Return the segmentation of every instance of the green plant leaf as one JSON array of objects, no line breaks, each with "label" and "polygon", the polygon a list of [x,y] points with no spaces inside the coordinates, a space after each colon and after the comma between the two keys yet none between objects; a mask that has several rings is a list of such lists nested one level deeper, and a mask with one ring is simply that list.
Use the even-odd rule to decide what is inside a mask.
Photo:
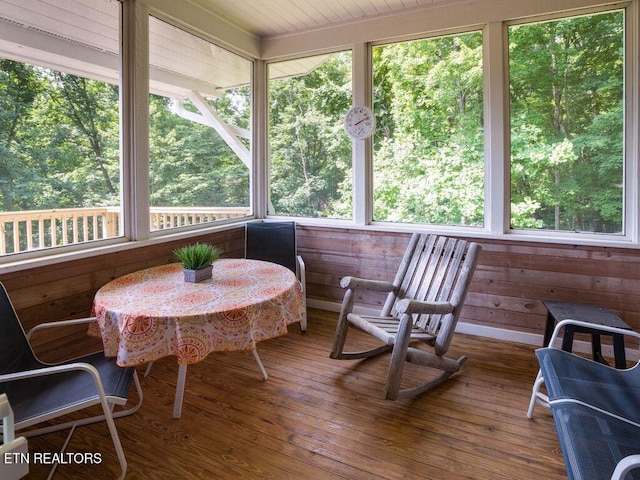
[{"label": "green plant leaf", "polygon": [[190,270],[196,270],[207,266],[211,264],[221,256],[223,252],[216,246],[204,243],[197,243],[177,248],[173,253],[177,260],[182,263],[183,268]]}]

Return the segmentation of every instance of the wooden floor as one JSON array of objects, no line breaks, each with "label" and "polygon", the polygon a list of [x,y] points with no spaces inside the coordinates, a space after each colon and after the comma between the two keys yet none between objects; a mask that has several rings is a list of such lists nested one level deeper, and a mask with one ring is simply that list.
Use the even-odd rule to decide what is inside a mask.
[{"label": "wooden floor", "polygon": [[[469,357],[461,372],[447,382],[417,399],[389,402],[381,398],[388,357],[365,361],[341,361],[328,359],[337,314],[311,310],[308,333],[301,334],[297,325],[291,326],[288,335],[259,344],[259,353],[271,378],[264,382],[250,352],[211,354],[205,362],[189,367],[182,419],[171,418],[177,367],[172,357],[156,362],[149,376],[141,379],[145,397],[141,409],[135,414],[116,421],[128,461],[128,479],[272,479],[284,480],[377,479],[566,479],[562,456],[549,410],[538,407],[534,421],[525,418],[531,386],[537,370],[533,347],[463,335],[456,335],[449,353]],[[101,452],[101,465],[60,465],[54,479],[114,479],[120,474],[117,459],[104,423],[79,428],[67,448],[68,452]],[[55,452],[63,445],[64,433],[29,439],[29,452]],[[29,479],[47,478],[46,468],[32,464]],[[349,333],[356,340],[367,338],[361,332]]]}]

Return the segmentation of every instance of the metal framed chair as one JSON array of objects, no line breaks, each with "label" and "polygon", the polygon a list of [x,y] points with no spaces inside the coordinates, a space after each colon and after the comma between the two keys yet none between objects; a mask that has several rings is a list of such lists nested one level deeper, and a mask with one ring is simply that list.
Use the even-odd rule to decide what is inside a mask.
[{"label": "metal framed chair", "polygon": [[[125,455],[113,419],[134,413],[141,405],[143,397],[139,381],[134,368],[124,368],[117,366],[114,359],[106,358],[102,351],[56,365],[41,362],[34,353],[28,340],[34,331],[95,321],[91,318],[39,324],[26,335],[4,286],[0,282],[0,394],[5,394],[11,404],[14,417],[14,426],[17,431],[96,405],[102,405],[102,414],[30,430],[22,433],[25,438],[70,428],[65,447],[77,426],[104,421],[107,425],[122,469],[121,479],[125,477],[127,467]],[[139,400],[136,405],[126,410],[112,411],[116,405],[124,405],[127,401],[129,389],[132,381],[136,384]]]},{"label": "metal framed chair", "polygon": [[[384,393],[384,398],[392,400],[418,395],[432,388],[459,371],[466,357],[454,360],[444,356],[448,349],[482,248],[477,243],[441,236],[421,234],[413,234],[393,282],[344,277],[341,281],[341,286],[346,289],[336,329],[333,346],[330,356],[336,359],[359,359],[371,357],[392,350]],[[379,316],[366,316],[353,313],[355,291],[361,289],[388,293],[386,301]],[[441,374],[435,378],[412,387],[400,388],[405,361],[441,370]],[[383,345],[364,351],[350,352],[344,350],[347,334],[350,326],[356,327],[380,340]],[[435,350],[425,351],[409,345],[414,341],[424,342]]]},{"label": "metal framed chair", "polygon": [[305,306],[305,312],[300,323],[301,330],[306,332],[307,326],[306,303],[306,277],[305,264],[302,258],[297,252],[296,227],[295,222],[248,222],[246,226],[246,232],[245,258],[267,261],[279,264],[288,268],[295,273],[303,291]]},{"label": "metal framed chair", "polygon": [[[537,404],[551,409],[569,479],[589,479],[597,480],[640,479],[640,411],[637,407],[637,400],[640,396],[640,361],[630,368],[618,369],[555,347],[558,334],[567,328],[596,329],[603,334],[617,334],[640,340],[640,334],[630,330],[571,319],[566,319],[557,324],[547,347],[535,351],[540,368],[534,384],[527,414],[528,418],[533,418],[534,409]],[[547,394],[543,393],[541,389],[544,384]]]}]

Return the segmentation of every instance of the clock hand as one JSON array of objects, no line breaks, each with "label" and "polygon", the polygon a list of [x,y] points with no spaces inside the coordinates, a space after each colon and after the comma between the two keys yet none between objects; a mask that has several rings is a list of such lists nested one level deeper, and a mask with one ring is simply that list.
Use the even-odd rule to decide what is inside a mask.
[{"label": "clock hand", "polygon": [[363,118],[359,121],[354,124],[355,125],[353,126],[358,125],[367,119],[367,117],[366,117],[364,118]]}]

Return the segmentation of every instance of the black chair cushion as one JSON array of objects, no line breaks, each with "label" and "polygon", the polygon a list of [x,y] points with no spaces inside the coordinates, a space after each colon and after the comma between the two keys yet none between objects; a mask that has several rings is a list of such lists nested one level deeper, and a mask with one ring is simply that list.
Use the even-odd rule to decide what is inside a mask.
[{"label": "black chair cushion", "polygon": [[[19,380],[0,384],[0,393],[6,393],[13,410],[16,423],[40,416],[52,413],[70,406],[88,402],[99,403],[99,397],[93,381],[88,372],[74,371]],[[106,396],[118,397],[126,400],[135,369],[133,367],[123,368],[116,365],[114,359],[105,358],[103,352],[94,354],[68,363],[89,363],[98,369]]]}]

